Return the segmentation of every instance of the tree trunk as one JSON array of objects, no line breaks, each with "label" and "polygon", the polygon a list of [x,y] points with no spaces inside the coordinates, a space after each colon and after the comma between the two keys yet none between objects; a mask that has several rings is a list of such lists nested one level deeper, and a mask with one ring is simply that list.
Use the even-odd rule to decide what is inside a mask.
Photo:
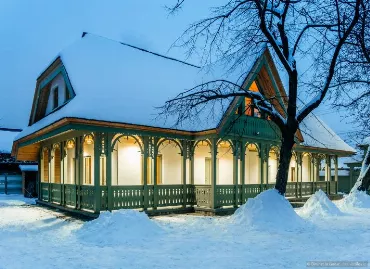
[{"label": "tree trunk", "polygon": [[361,171],[359,177],[356,182],[351,191],[352,192],[356,190],[362,191],[366,191],[369,189],[370,185],[370,147],[369,147],[366,154],[362,164]]},{"label": "tree trunk", "polygon": [[294,141],[294,133],[286,133],[284,134],[283,135],[282,144],[280,149],[280,153],[279,164],[276,179],[275,189],[277,189],[281,195],[284,195],[286,191],[286,187],[287,183],[290,164],[291,159],[292,155],[292,150],[295,142]]}]

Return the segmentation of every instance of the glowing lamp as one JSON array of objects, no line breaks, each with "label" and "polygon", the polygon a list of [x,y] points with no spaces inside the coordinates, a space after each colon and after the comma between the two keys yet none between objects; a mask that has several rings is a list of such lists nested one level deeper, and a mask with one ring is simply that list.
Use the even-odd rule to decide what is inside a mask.
[{"label": "glowing lamp", "polygon": [[93,144],[93,137],[91,135],[87,135],[85,138],[85,143],[91,145],[89,144]]},{"label": "glowing lamp", "polygon": [[67,149],[73,149],[75,146],[75,142],[72,140],[68,140],[66,145]]}]

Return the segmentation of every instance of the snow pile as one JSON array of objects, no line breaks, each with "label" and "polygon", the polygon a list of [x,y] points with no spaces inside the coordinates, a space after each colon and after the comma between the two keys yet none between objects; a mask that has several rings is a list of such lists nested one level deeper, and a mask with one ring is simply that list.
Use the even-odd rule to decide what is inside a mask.
[{"label": "snow pile", "polygon": [[117,210],[119,211],[107,212],[102,212],[97,219],[87,222],[77,232],[78,239],[84,242],[92,243],[95,245],[103,245],[107,246],[114,245],[121,245],[130,242],[145,240],[152,240],[164,234],[163,230],[143,212],[141,212],[134,210]]},{"label": "snow pile", "polygon": [[277,189],[270,189],[261,193],[254,198],[248,199],[248,201],[237,210],[231,218],[232,223],[240,227],[262,230],[293,230],[300,229],[306,226],[306,222],[301,218],[297,214],[287,199],[278,193]]},{"label": "snow pile", "polygon": [[363,191],[359,191],[357,190],[352,192],[348,195],[341,201],[340,206],[345,209],[352,208],[370,208],[370,196]]},{"label": "snow pile", "polygon": [[309,218],[312,217],[316,217],[339,216],[344,214],[339,210],[339,209],[327,196],[324,192],[320,189],[309,198],[304,205],[300,210],[298,210],[299,214],[303,217]]},{"label": "snow pile", "polygon": [[20,206],[36,204],[35,199],[30,198],[26,198],[21,195],[15,194],[6,195],[4,194],[0,194],[0,206]]}]

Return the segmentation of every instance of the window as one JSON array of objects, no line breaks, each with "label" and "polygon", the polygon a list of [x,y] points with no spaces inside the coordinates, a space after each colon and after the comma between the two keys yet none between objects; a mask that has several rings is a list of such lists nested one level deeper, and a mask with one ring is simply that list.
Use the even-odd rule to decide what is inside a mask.
[{"label": "window", "polygon": [[65,102],[69,100],[70,98],[70,94],[67,86],[65,84]]},{"label": "window", "polygon": [[43,154],[43,158],[42,162],[43,166],[42,170],[43,174],[42,179],[43,182],[49,182],[49,151],[46,149],[44,149]]},{"label": "window", "polygon": [[58,106],[58,97],[59,99],[58,94],[58,87],[57,87],[55,88],[54,88],[52,92],[53,92],[53,109],[56,109]]},{"label": "window", "polygon": [[253,109],[253,102],[251,98],[246,97],[245,100],[245,115],[252,116],[254,115],[252,113]]},{"label": "window", "polygon": [[85,171],[84,184],[91,184],[91,156],[87,156],[85,157],[84,158],[84,163]]},{"label": "window", "polygon": [[54,150],[54,158],[53,162],[54,166],[54,183],[61,183],[61,151],[58,145],[55,145]]}]

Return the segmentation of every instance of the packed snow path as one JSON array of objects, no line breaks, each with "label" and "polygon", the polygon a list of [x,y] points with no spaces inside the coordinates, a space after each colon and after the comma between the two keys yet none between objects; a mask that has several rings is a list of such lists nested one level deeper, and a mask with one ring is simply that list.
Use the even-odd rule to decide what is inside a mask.
[{"label": "packed snow path", "polygon": [[[360,261],[364,260],[363,250],[370,249],[370,208],[352,209],[346,208],[343,214],[339,215],[327,213],[312,217],[304,216],[303,220],[305,224],[289,225],[295,229],[286,229],[282,227],[275,227],[259,229],[258,222],[249,223],[253,228],[240,225],[240,211],[238,221],[231,217],[201,217],[184,215],[157,217],[151,220],[140,213],[124,211],[112,215],[108,213],[94,222],[87,224],[77,220],[66,218],[60,213],[28,204],[34,201],[17,196],[0,196],[0,268],[77,268],[231,268],[306,268],[306,261]],[[265,210],[256,202],[253,206],[245,207],[245,210]],[[128,224],[137,224],[126,226],[121,222],[126,219]],[[286,220],[294,222],[294,217]]]}]

